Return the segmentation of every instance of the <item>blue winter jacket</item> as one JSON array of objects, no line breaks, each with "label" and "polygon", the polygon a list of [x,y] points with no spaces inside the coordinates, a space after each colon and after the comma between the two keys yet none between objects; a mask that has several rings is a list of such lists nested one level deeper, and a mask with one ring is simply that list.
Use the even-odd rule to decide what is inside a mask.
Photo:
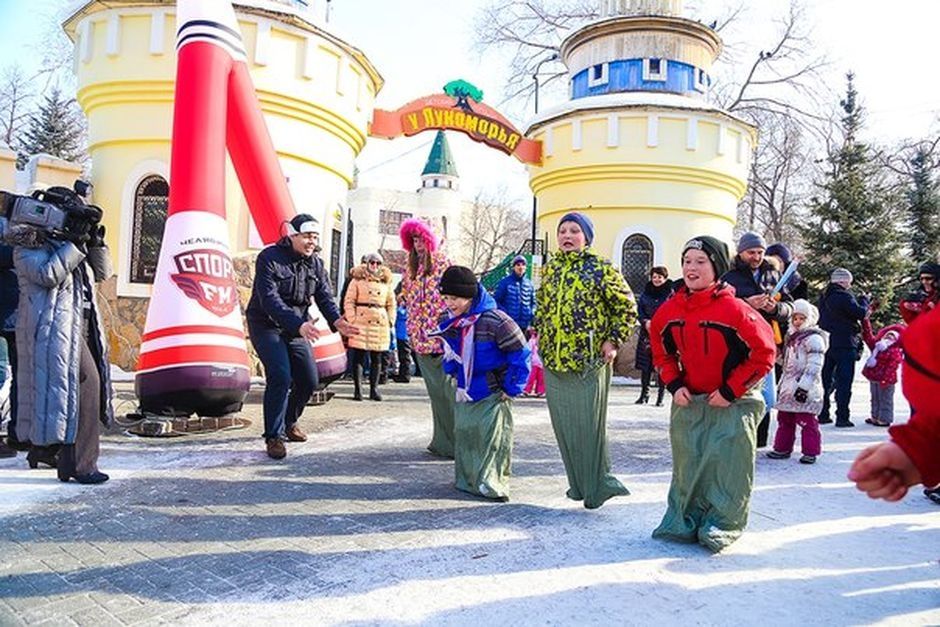
[{"label": "blue winter jacket", "polygon": [[524,275],[520,277],[514,272],[510,272],[510,274],[499,281],[493,295],[499,309],[507,313],[523,331],[531,327],[535,310],[535,290],[531,280]]},{"label": "blue winter jacket", "polygon": [[407,307],[401,304],[399,304],[396,309],[395,332],[395,338],[399,341],[408,340],[407,325]]},{"label": "blue winter jacket", "polygon": [[292,248],[288,238],[283,238],[276,243],[262,250],[256,261],[256,269],[251,296],[245,312],[249,326],[274,329],[288,337],[299,337],[299,327],[308,320],[307,311],[312,297],[329,326],[335,331],[334,323],[340,316],[323,263],[316,255],[306,257],[295,252]]},{"label": "blue winter jacket", "polygon": [[867,314],[869,303],[866,298],[857,299],[850,291],[836,283],[830,283],[825,290],[819,300],[819,322],[818,326],[829,333],[829,348],[851,348],[861,352],[861,322]]},{"label": "blue winter jacket", "polygon": [[529,375],[529,351],[524,335],[516,323],[504,312],[497,310],[495,301],[482,285],[478,284],[478,295],[473,301],[468,312],[459,317],[481,314],[474,326],[474,347],[472,376],[469,387],[465,386],[464,377],[461,335],[459,328],[448,328],[455,318],[450,318],[441,323],[437,334],[443,338],[447,345],[443,365],[445,374],[456,377],[458,388],[466,388],[471,401],[482,400],[495,393],[504,392],[509,396],[517,396],[522,393]]}]

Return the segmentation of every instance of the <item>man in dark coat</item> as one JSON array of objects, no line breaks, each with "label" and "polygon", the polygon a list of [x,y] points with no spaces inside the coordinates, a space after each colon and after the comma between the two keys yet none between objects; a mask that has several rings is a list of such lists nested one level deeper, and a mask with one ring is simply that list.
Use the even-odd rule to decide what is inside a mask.
[{"label": "man in dark coat", "polygon": [[246,314],[249,337],[264,367],[266,382],[263,404],[267,455],[275,460],[286,457],[285,439],[296,442],[304,441],[308,438],[296,423],[318,383],[318,374],[309,343],[319,338],[320,332],[308,315],[308,308],[314,301],[331,329],[345,335],[355,335],[358,330],[340,317],[323,263],[315,254],[319,240],[319,223],[310,214],[298,214],[288,224],[288,234],[258,254],[253,287]]},{"label": "man in dark coat", "polygon": [[[721,280],[735,288],[735,296],[744,300],[770,324],[774,332],[774,340],[779,354],[783,341],[782,330],[792,313],[792,298],[785,286],[776,297],[769,296],[781,278],[781,272],[764,257],[767,247],[764,237],[752,232],[747,232],[740,237],[737,246],[737,254],[733,261],[733,268],[723,275]],[[757,437],[757,447],[764,447],[767,443],[770,419],[770,405],[758,426]]]},{"label": "man in dark coat", "polygon": [[507,313],[524,332],[531,327],[535,308],[535,290],[531,281],[526,275],[527,264],[524,256],[518,254],[513,260],[512,270],[509,275],[500,280],[493,295],[499,309]]},{"label": "man in dark coat", "polygon": [[822,374],[824,390],[824,404],[818,418],[821,424],[830,424],[830,395],[835,389],[836,409],[836,427],[855,427],[850,418],[851,388],[855,370],[855,362],[860,358],[862,350],[861,323],[868,313],[869,301],[865,296],[858,300],[850,290],[853,278],[850,270],[838,268],[831,273],[830,282],[819,300],[819,327],[829,333],[829,347],[826,353]]}]

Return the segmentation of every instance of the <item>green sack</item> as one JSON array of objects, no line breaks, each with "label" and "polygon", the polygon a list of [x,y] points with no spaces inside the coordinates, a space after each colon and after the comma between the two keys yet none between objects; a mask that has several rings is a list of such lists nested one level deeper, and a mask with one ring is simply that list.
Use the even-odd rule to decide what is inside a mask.
[{"label": "green sack", "polygon": [[673,402],[670,423],[670,436],[673,460],[673,475],[668,497],[668,507],[662,521],[653,533],[653,537],[689,543],[698,542],[713,552],[718,552],[739,538],[747,523],[754,473],[756,450],[756,427],[764,413],[764,403],[758,389],[737,400],[726,408],[710,407],[704,395],[696,395],[688,407],[680,407]]},{"label": "green sack", "polygon": [[553,428],[568,478],[569,488],[566,495],[573,500],[583,500],[584,506],[589,509],[598,508],[611,497],[629,494],[629,490],[615,477],[611,474],[606,429],[609,390],[612,368],[608,363],[580,372],[572,372],[545,370],[545,382],[548,407]]},{"label": "green sack", "polygon": [[454,449],[455,471],[455,485],[459,490],[497,500],[508,500],[508,483],[511,472],[511,457],[513,441],[513,425],[510,399],[500,400],[500,395],[492,394],[483,400],[469,403],[456,402],[455,415],[455,445]]},{"label": "green sack", "polygon": [[453,378],[445,376],[443,368],[441,355],[425,355],[417,354],[417,360],[431,403],[433,428],[431,441],[427,448],[434,455],[447,458],[454,458],[454,412],[456,388],[456,384]]}]

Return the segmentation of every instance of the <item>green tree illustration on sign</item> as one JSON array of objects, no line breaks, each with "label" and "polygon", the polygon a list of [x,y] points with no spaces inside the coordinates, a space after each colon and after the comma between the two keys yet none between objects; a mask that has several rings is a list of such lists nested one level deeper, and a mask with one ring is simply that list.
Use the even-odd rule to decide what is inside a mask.
[{"label": "green tree illustration on sign", "polygon": [[466,111],[472,111],[469,100],[476,102],[482,102],[483,98],[483,91],[472,84],[462,79],[458,79],[449,82],[443,88],[445,93],[457,100],[455,106]]}]

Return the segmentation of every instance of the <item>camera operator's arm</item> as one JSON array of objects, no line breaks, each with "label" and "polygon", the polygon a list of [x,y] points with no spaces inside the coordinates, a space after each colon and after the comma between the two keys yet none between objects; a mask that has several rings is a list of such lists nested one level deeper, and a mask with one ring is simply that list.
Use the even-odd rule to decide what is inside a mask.
[{"label": "camera operator's arm", "polygon": [[113,270],[110,258],[109,249],[104,241],[105,228],[103,225],[98,227],[97,231],[88,242],[88,249],[87,260],[94,274],[94,280],[99,283],[105,281],[113,274]]},{"label": "camera operator's arm", "polygon": [[72,271],[85,259],[85,255],[73,243],[65,241],[48,240],[55,248],[51,250],[48,246],[36,248],[15,247],[14,252],[14,262],[16,272],[24,276],[31,282],[46,288],[53,288],[66,280]]}]

